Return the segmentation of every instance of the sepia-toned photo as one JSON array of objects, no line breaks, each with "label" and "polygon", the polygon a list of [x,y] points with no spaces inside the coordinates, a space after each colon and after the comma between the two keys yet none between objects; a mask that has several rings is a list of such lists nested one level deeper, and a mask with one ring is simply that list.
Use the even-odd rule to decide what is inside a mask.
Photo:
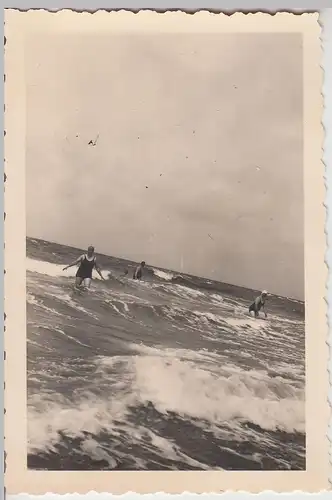
[{"label": "sepia-toned photo", "polygon": [[[323,181],[319,45],[318,16],[279,16],[230,17],[209,15],[104,13],[84,16],[66,11],[56,15],[38,11],[21,14],[10,11],[14,44],[8,22],[8,112],[21,113],[21,124],[9,117],[8,150],[21,156],[20,180],[11,180],[8,164],[7,232],[13,232],[10,257],[6,236],[7,286],[14,287],[13,274],[25,268],[15,291],[23,296],[11,310],[23,318],[10,331],[11,305],[5,306],[8,322],[6,337],[9,368],[16,349],[21,352],[22,392],[21,412],[25,474],[73,473],[87,481],[86,471],[113,472],[110,482],[117,481],[117,471],[152,471],[180,473],[186,471],[247,473],[279,473],[257,489],[287,490],[288,475],[291,489],[323,489],[327,483],[327,389],[325,294]],[[22,98],[14,104],[15,82],[21,79]],[[10,137],[10,123],[13,136],[17,126],[22,132],[21,144]],[[64,492],[45,480],[43,491]],[[127,488],[116,492],[142,491],[128,480]],[[90,481],[90,489],[106,491],[99,482]],[[207,482],[200,491],[219,491]],[[168,490],[164,482],[155,487],[146,491]],[[23,56],[13,56],[15,41]],[[220,476],[219,490],[230,484]],[[36,479],[29,493],[39,492]],[[315,376],[320,385],[310,393]],[[312,443],[319,443],[321,457]],[[311,422],[316,417],[317,429]]]}]

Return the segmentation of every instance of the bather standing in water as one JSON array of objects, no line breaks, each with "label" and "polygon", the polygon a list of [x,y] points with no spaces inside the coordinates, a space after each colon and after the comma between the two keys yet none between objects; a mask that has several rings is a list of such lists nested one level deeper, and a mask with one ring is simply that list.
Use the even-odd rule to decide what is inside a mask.
[{"label": "bather standing in water", "polygon": [[133,276],[133,280],[134,279],[140,280],[141,279],[143,274],[143,270],[145,266],[145,261],[142,261],[139,266],[135,269]]},{"label": "bather standing in water", "polygon": [[255,314],[255,318],[259,318],[259,312],[262,308],[263,309],[265,316],[265,318],[267,318],[267,314],[265,310],[265,302],[268,296],[268,292],[264,289],[262,292],[254,301],[249,307],[249,313],[254,312]]},{"label": "bather standing in water", "polygon": [[91,284],[92,276],[93,269],[95,269],[103,280],[105,280],[97,263],[95,254],[94,253],[94,247],[89,245],[87,253],[82,255],[72,263],[62,269],[65,270],[76,265],[79,265],[79,267],[76,274],[75,285],[78,289],[81,287],[83,282],[84,287],[89,288]]}]

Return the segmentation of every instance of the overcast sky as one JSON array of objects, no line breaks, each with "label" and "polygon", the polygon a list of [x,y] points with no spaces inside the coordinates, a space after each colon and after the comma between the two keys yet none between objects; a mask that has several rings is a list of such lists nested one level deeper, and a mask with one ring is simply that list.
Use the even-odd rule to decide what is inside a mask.
[{"label": "overcast sky", "polygon": [[[83,248],[94,243],[96,251],[137,261],[143,259],[150,264],[253,288],[266,288],[271,292],[304,299],[304,255],[302,157],[302,48],[300,35],[291,34],[169,34],[96,36],[92,34],[35,36],[26,46],[27,98],[27,235]],[[87,144],[98,138],[95,147]]]}]

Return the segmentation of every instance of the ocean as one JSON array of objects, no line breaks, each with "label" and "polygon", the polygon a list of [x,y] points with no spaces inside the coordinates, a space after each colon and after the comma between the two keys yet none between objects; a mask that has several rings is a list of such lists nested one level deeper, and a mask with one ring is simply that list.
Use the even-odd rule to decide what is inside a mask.
[{"label": "ocean", "polygon": [[248,306],[258,292],[243,288],[151,267],[147,261],[147,270],[141,283],[131,278],[135,264],[119,258],[97,255],[107,281],[101,281],[96,272],[89,292],[79,293],[73,289],[76,267],[63,272],[63,267],[82,254],[81,250],[49,242],[27,238],[27,346],[28,468],[43,470],[305,470],[305,341],[304,302],[271,295],[267,306],[268,320],[256,320],[248,315]]}]

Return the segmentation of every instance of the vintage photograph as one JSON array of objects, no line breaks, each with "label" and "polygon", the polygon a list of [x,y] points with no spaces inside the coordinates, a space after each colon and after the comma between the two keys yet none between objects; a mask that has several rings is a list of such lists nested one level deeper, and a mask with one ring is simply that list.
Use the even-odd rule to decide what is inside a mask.
[{"label": "vintage photograph", "polygon": [[305,225],[305,46],[301,30],[238,30],[197,29],[197,22],[182,30],[138,29],[139,16],[130,21],[133,29],[96,30],[68,28],[69,23],[46,29],[40,16],[24,41],[25,109],[25,214],[26,432],[26,468],[32,471],[307,471],[307,364],[308,344]]},{"label": "vintage photograph", "polygon": [[168,34],[112,35],[105,37],[49,37],[47,46],[38,35],[27,46],[27,136],[26,140],[28,432],[28,467],[45,469],[194,470],[218,469],[235,470],[305,469],[305,393],[303,167],[302,48],[300,34]]}]

